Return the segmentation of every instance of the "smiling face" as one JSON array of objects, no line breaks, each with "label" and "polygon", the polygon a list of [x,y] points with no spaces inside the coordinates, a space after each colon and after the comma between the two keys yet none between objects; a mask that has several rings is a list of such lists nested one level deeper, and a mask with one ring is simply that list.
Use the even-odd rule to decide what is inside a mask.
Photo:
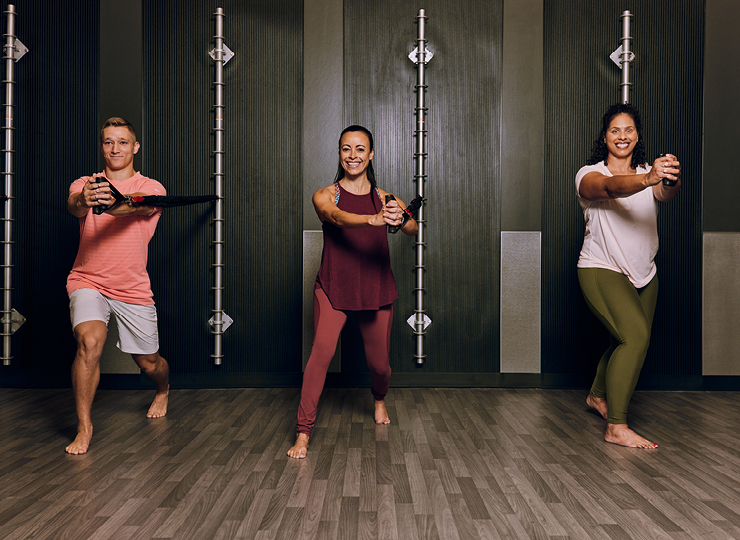
[{"label": "smiling face", "polygon": [[101,148],[107,167],[110,171],[121,171],[132,167],[134,156],[138,151],[140,146],[132,132],[128,128],[119,126],[109,126],[104,129],[101,138]]},{"label": "smiling face", "polygon": [[374,155],[374,150],[370,148],[370,139],[365,133],[358,131],[350,131],[343,134],[340,141],[339,154],[340,165],[345,170],[345,177],[352,178],[356,178],[364,176],[371,159]]},{"label": "smiling face", "polygon": [[631,156],[638,141],[638,132],[633,118],[625,112],[617,115],[611,120],[604,136],[604,141],[606,145],[609,155],[618,158],[626,158]]}]

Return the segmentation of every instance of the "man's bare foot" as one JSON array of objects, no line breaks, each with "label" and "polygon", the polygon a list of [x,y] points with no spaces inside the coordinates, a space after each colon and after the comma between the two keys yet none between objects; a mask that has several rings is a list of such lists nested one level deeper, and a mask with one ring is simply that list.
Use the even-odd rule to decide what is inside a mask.
[{"label": "man's bare foot", "polygon": [[608,419],[607,410],[607,400],[604,398],[599,398],[593,395],[594,394],[589,394],[586,400],[587,405],[592,408],[596,410],[604,419]]},{"label": "man's bare foot", "polygon": [[293,458],[300,459],[305,458],[307,454],[307,450],[308,446],[309,436],[303,433],[298,433],[294,446],[288,450],[287,455]]},{"label": "man's bare foot", "polygon": [[657,448],[658,445],[642,437],[628,427],[627,424],[608,424],[605,435],[605,441],[611,443],[627,447],[640,448]]},{"label": "man's bare foot", "polygon": [[88,431],[79,431],[74,441],[70,445],[65,448],[65,451],[70,454],[83,454],[87,452],[92,436],[92,428]]},{"label": "man's bare foot", "polygon": [[388,415],[384,400],[374,400],[375,412],[374,411],[375,424],[390,424],[390,419]]},{"label": "man's bare foot", "polygon": [[146,416],[148,418],[158,418],[163,417],[167,414],[168,399],[169,385],[166,390],[162,393],[157,393],[154,399]]}]

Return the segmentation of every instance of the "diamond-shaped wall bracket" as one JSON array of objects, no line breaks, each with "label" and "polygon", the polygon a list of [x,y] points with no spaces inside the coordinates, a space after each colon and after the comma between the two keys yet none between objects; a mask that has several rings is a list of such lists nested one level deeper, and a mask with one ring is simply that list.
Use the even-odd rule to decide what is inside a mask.
[{"label": "diamond-shaped wall bracket", "polygon": [[[412,329],[415,329],[416,327],[415,323],[416,315],[412,315],[407,319],[407,323],[411,326]],[[430,325],[432,321],[431,320],[426,314],[423,315],[424,323],[424,330]]]},{"label": "diamond-shaped wall bracket", "polygon": [[[223,63],[226,64],[234,55],[233,51],[231,51],[224,43],[223,48]],[[213,60],[216,60],[216,50],[214,47],[209,53],[209,54]]]},{"label": "diamond-shaped wall bracket", "polygon": [[[15,309],[11,309],[11,320],[10,318],[11,326],[11,334],[15,333],[26,321],[26,318],[19,313]],[[4,316],[0,321],[3,325],[7,322]]]},{"label": "diamond-shaped wall bracket", "polygon": [[[621,69],[622,65],[623,57],[622,59],[623,51],[621,44],[610,56],[610,59]],[[628,61],[631,62],[633,61],[635,57],[634,53],[630,51],[629,53],[629,57]]]},{"label": "diamond-shaped wall bracket", "polygon": [[[410,60],[416,64],[418,64],[418,47],[416,47],[408,56]],[[426,48],[425,47],[423,62],[425,64],[429,62],[433,56],[433,52]]]},{"label": "diamond-shaped wall bracket", "polygon": [[[17,38],[15,38],[14,44],[12,52],[12,57],[16,63],[18,61],[28,52],[28,48]],[[5,50],[8,47],[4,47]]]},{"label": "diamond-shaped wall bracket", "polygon": [[[226,313],[222,313],[222,332],[224,332],[232,325],[233,321]],[[215,325],[215,316],[213,316],[209,319],[209,323],[213,328]]]}]

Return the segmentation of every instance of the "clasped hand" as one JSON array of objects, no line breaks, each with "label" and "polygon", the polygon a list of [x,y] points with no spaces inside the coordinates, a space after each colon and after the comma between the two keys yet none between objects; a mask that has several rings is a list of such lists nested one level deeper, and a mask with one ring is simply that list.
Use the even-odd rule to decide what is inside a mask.
[{"label": "clasped hand", "polygon": [[392,200],[385,204],[379,213],[373,216],[372,225],[377,226],[387,225],[398,226],[403,223],[403,210],[396,200]]},{"label": "clasped hand", "polygon": [[653,166],[650,172],[651,180],[650,185],[656,185],[664,179],[675,181],[679,180],[680,176],[680,163],[674,155],[670,154],[666,154],[663,156],[659,157],[654,161]]}]

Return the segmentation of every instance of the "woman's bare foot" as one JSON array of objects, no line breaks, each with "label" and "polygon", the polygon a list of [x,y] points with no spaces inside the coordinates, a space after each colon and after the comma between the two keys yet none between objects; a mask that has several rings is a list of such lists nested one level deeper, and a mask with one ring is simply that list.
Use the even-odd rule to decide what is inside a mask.
[{"label": "woman's bare foot", "polygon": [[307,454],[307,450],[308,446],[309,436],[303,433],[298,433],[294,446],[288,450],[287,455],[292,458],[300,459],[305,458]]},{"label": "woman's bare foot", "polygon": [[390,424],[390,419],[388,415],[384,400],[374,400],[375,412],[374,411],[375,424]]},{"label": "woman's bare foot", "polygon": [[92,436],[92,425],[89,429],[79,430],[75,440],[68,446],[64,449],[68,453],[77,455],[87,453]]},{"label": "woman's bare foot", "polygon": [[607,410],[607,400],[604,398],[599,398],[593,395],[594,394],[589,394],[586,400],[587,405],[592,408],[596,410],[604,419],[608,419]]},{"label": "woman's bare foot", "polygon": [[658,445],[642,437],[629,428],[626,424],[608,424],[605,435],[605,441],[611,443],[627,447],[640,448],[657,448]]},{"label": "woman's bare foot", "polygon": [[146,416],[148,418],[157,418],[164,417],[167,413],[169,385],[164,392],[156,394],[154,399]]}]

